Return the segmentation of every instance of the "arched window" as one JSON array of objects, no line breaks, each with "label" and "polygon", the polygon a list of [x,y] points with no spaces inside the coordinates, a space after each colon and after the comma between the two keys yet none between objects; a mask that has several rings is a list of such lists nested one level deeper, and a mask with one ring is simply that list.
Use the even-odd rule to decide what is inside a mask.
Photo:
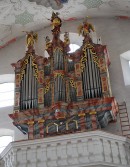
[{"label": "arched window", "polygon": [[14,104],[14,83],[15,75],[13,74],[2,74],[4,75],[0,75],[0,108],[9,106],[13,106]]},{"label": "arched window", "polygon": [[130,50],[120,55],[121,60],[122,72],[123,70],[124,84],[127,85],[125,86],[130,85]]},{"label": "arched window", "polygon": [[69,47],[70,45],[70,49],[69,53],[72,53],[75,52],[78,48],[79,50],[80,46],[76,44],[70,44]]},{"label": "arched window", "polygon": [[0,153],[4,150],[9,143],[13,141],[13,137],[11,136],[1,136],[0,139]]},{"label": "arched window", "polygon": [[[67,53],[72,53],[76,51],[76,50],[80,48],[80,46],[76,44],[70,44],[69,47],[70,47],[70,51]],[[74,69],[74,61],[73,63],[72,59],[68,59],[68,72],[75,70]]]},{"label": "arched window", "polygon": [[10,106],[14,105],[14,83],[0,83],[0,106],[1,108],[4,107]]}]

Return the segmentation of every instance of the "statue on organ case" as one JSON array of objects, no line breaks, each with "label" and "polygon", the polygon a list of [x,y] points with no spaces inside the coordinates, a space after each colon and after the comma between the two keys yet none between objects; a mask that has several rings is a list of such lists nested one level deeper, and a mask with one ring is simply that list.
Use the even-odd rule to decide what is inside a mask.
[{"label": "statue on organ case", "polygon": [[60,28],[62,24],[62,21],[58,15],[60,14],[58,12],[54,13],[53,11],[51,19],[52,25],[52,32],[56,32],[59,33],[60,32]]},{"label": "statue on organ case", "polygon": [[26,32],[27,35],[26,40],[26,42],[27,48],[35,46],[34,45],[36,41],[37,43],[38,35],[39,34],[32,32],[34,31],[27,32],[28,31],[24,31],[22,32]]},{"label": "statue on organ case", "polygon": [[85,36],[89,35],[89,34],[92,30],[94,33],[94,28],[92,24],[87,21],[87,18],[85,18],[83,22],[78,28],[79,35],[81,35],[85,37]]}]

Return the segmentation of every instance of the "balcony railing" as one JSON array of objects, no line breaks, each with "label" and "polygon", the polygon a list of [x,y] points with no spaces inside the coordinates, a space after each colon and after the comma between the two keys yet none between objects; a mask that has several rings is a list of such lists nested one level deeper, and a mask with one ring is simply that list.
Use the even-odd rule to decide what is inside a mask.
[{"label": "balcony railing", "polygon": [[130,139],[101,131],[97,130],[98,131],[84,132],[80,133],[63,135],[54,137],[50,137],[41,139],[13,142],[8,145],[6,149],[2,152],[1,157],[1,163],[3,159],[5,163],[3,167],[60,167],[79,167],[84,166],[107,167],[111,166],[116,167],[130,167]]}]

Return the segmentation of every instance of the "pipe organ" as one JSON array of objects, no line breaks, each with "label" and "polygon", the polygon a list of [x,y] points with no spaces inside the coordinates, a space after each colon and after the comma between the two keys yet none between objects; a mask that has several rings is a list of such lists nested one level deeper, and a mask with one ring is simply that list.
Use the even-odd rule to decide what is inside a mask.
[{"label": "pipe organ", "polygon": [[[84,21],[80,28],[80,34],[84,37],[82,46],[73,53],[69,53],[69,46],[70,42],[69,37],[69,33],[65,32],[64,41],[60,40],[60,29],[62,22],[57,13],[53,13],[51,20],[53,27],[52,32],[53,38],[51,41],[47,35],[46,40],[46,50],[50,57],[48,58],[36,55],[34,47],[36,34],[32,33],[34,32],[27,33],[27,40],[33,42],[27,43],[27,50],[24,58],[15,63],[12,64],[15,70],[15,98],[14,113],[9,115],[13,120],[13,124],[25,134],[28,134],[28,138],[31,139],[46,137],[48,136],[69,133],[78,131],[93,130],[100,128],[105,128],[108,124],[110,122],[116,121],[116,115],[118,111],[117,104],[115,98],[111,96],[111,91],[109,82],[108,63],[108,58],[106,50],[106,46],[93,43],[89,34],[91,30],[95,31],[90,23]],[[57,23],[55,25],[55,18]]]}]

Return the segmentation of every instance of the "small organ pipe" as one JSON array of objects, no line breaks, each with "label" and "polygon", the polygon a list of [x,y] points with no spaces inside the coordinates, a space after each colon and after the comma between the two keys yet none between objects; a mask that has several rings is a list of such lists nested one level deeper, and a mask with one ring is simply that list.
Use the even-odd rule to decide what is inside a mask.
[{"label": "small organ pipe", "polygon": [[63,100],[62,97],[62,90],[63,92],[62,87],[62,77],[60,77],[60,101]]},{"label": "small organ pipe", "polygon": [[95,93],[94,80],[95,82],[94,75],[95,72],[92,65],[93,63],[93,56],[92,54],[91,56],[89,51],[90,58],[91,70],[92,84],[92,93],[93,97],[95,97]]},{"label": "small organ pipe", "polygon": [[88,61],[89,75],[90,81],[90,85],[91,89],[90,87],[91,95],[91,99],[93,96],[93,81],[92,76],[91,63],[91,56],[93,55],[90,55],[89,50],[90,49],[87,49],[88,57]]},{"label": "small organ pipe", "polygon": [[26,105],[26,110],[28,107],[28,102],[27,104],[28,96],[28,86],[29,74],[29,64],[27,64],[26,73],[26,90],[25,88],[26,92],[26,98],[25,96]]},{"label": "small organ pipe", "polygon": [[87,97],[87,89],[88,85],[87,80],[87,72],[86,63],[85,66],[84,71],[85,69],[83,76],[84,74],[84,89],[85,91],[84,90],[85,96],[86,99]]},{"label": "small organ pipe", "polygon": [[22,98],[23,104],[23,109],[25,109],[26,103],[26,75],[24,73],[23,78],[23,84],[22,88],[23,94],[23,100]]},{"label": "small organ pipe", "polygon": [[31,90],[32,94],[31,92],[32,104],[32,108],[34,108],[34,70],[32,66],[32,89]]},{"label": "small organ pipe", "polygon": [[56,100],[59,100],[59,96],[60,86],[59,77],[57,77],[58,83],[58,89],[57,93],[58,95],[58,99]]},{"label": "small organ pipe", "polygon": [[100,97],[102,96],[102,92],[101,88],[102,90],[101,84],[100,71],[96,64],[93,60],[93,56],[95,56],[91,54],[90,49],[87,49],[86,51],[87,57],[87,61],[85,62],[85,66],[82,73],[82,81],[84,96],[85,99],[91,98]]},{"label": "small organ pipe", "polygon": [[35,103],[34,108],[37,108],[37,98],[38,100],[37,93],[37,79],[35,77],[35,90],[34,88],[35,95],[34,93],[35,96],[34,97]]},{"label": "small organ pipe", "polygon": [[30,55],[29,69],[29,92],[28,96],[29,104],[29,108],[31,108],[32,100],[31,92],[32,88],[32,59]]},{"label": "small organ pipe", "polygon": [[90,74],[91,72],[89,68],[89,64],[90,58],[89,60],[89,55],[87,53],[88,58],[87,65],[88,75],[89,73],[88,77],[89,83],[89,98],[93,97],[92,96],[91,91],[91,79]]},{"label": "small organ pipe", "polygon": [[84,70],[82,73],[82,82],[84,95],[84,98],[86,98],[85,93],[85,88],[84,75]]},{"label": "small organ pipe", "polygon": [[[98,97],[98,89],[97,82],[98,82],[97,79],[98,81],[97,74],[97,69],[95,63],[96,62],[93,62],[94,76],[95,81],[94,82],[95,93],[95,97]],[[100,76],[99,75],[99,77],[100,77]]]},{"label": "small organ pipe", "polygon": [[23,85],[23,81],[22,79],[21,83],[20,87],[21,85],[20,92],[20,110],[23,110],[23,90],[22,92]]}]

